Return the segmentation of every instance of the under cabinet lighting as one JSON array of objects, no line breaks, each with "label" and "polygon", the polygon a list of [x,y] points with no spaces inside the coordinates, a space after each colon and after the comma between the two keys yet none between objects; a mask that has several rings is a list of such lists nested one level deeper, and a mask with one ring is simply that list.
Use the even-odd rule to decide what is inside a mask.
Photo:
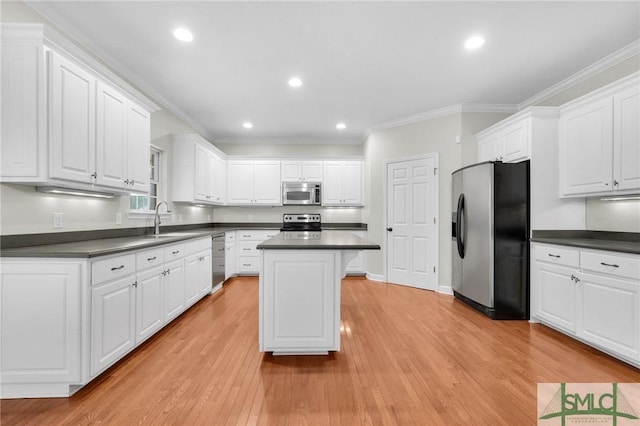
[{"label": "under cabinet lighting", "polygon": [[599,199],[602,201],[617,201],[636,200],[640,200],[640,195],[631,195],[629,196],[619,196],[603,197]]},{"label": "under cabinet lighting", "polygon": [[35,188],[37,192],[50,194],[71,195],[76,196],[111,199],[116,196],[112,193],[86,190],[78,189],[71,189],[59,187],[49,186],[39,186]]},{"label": "under cabinet lighting", "polygon": [[242,126],[244,127],[242,128],[249,129],[253,128],[253,124],[250,122],[244,122]]},{"label": "under cabinet lighting", "polygon": [[302,86],[302,81],[301,79],[297,77],[292,77],[288,82],[288,84],[290,87],[297,88]]},{"label": "under cabinet lighting", "polygon": [[346,128],[346,124],[341,122],[337,124],[336,127],[338,130],[342,130]]}]

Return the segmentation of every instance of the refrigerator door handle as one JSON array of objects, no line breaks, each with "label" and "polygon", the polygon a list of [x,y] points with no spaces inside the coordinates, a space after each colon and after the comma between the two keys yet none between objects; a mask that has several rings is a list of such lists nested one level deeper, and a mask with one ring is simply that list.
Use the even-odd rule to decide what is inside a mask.
[{"label": "refrigerator door handle", "polygon": [[462,239],[463,226],[462,222],[463,218],[464,202],[464,194],[460,194],[457,205],[456,220],[456,238],[457,250],[460,257],[464,259],[465,253],[464,243]]}]

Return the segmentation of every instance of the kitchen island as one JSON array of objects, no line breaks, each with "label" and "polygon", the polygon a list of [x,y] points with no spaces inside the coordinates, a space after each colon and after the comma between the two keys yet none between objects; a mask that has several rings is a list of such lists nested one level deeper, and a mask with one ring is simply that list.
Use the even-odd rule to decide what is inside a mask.
[{"label": "kitchen island", "polygon": [[340,350],[340,299],[341,279],[345,276],[348,263],[356,256],[359,250],[378,250],[380,246],[355,235],[343,232],[325,231],[284,232],[258,245],[257,249],[261,250],[261,267],[259,279],[259,347],[261,352],[271,352],[275,355],[317,355]]}]

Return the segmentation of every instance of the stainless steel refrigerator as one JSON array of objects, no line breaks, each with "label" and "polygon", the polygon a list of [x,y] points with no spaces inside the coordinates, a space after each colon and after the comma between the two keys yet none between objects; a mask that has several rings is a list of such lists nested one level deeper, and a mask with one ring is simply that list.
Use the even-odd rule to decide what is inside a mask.
[{"label": "stainless steel refrigerator", "polygon": [[455,297],[495,319],[529,319],[529,161],[517,163],[484,162],[453,171],[452,178],[452,284]]}]

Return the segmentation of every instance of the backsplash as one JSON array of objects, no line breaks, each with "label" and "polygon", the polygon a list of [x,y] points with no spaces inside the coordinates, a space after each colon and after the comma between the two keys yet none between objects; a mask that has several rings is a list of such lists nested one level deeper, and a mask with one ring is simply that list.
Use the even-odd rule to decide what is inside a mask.
[{"label": "backsplash", "polygon": [[597,198],[587,198],[586,219],[586,226],[587,230],[600,231],[629,232],[640,233],[640,200],[608,201],[604,201]]},{"label": "backsplash", "polygon": [[217,207],[213,209],[213,221],[217,223],[234,222],[251,222],[278,223],[282,222],[282,216],[286,213],[317,213],[321,214],[322,222],[327,223],[362,223],[362,208],[340,208],[300,206],[284,206],[282,207]]}]

